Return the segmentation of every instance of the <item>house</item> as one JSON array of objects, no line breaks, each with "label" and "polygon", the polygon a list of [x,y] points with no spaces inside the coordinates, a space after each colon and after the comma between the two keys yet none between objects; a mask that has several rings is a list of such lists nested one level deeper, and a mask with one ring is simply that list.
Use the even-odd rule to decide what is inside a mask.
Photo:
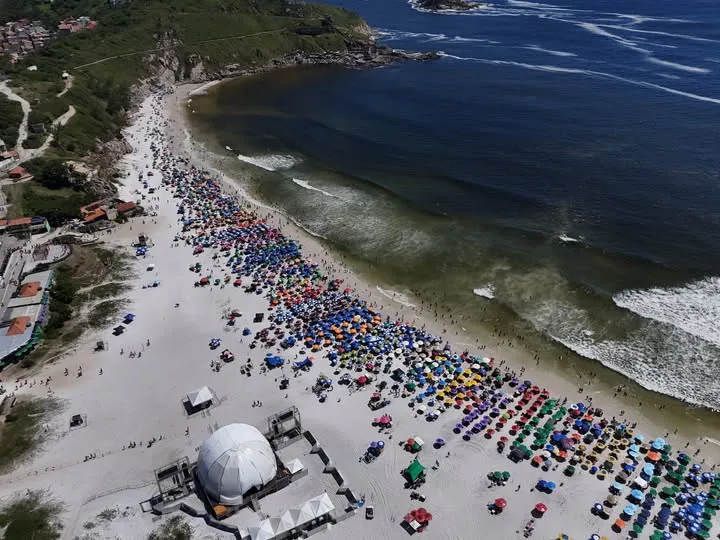
[{"label": "house", "polygon": [[21,166],[17,166],[9,171],[8,176],[12,179],[21,179],[30,176],[27,170]]},{"label": "house", "polygon": [[13,168],[15,164],[19,161],[19,156],[16,150],[11,150],[4,152],[0,153],[0,171],[4,171]]},{"label": "house", "polygon": [[13,219],[0,219],[0,234],[6,233],[16,235],[24,234],[28,235],[50,232],[51,228],[47,219],[41,216],[36,216],[34,217],[25,217]]},{"label": "house", "polygon": [[30,125],[30,130],[32,133],[39,134],[44,134],[46,131],[45,127],[43,123],[36,123]]},{"label": "house", "polygon": [[83,219],[85,223],[91,223],[100,220],[104,219],[108,219],[107,212],[101,208],[97,208],[83,215]]},{"label": "house", "polygon": [[122,202],[116,205],[116,211],[121,215],[129,213],[136,210],[137,206],[135,202],[131,201],[126,202]]}]

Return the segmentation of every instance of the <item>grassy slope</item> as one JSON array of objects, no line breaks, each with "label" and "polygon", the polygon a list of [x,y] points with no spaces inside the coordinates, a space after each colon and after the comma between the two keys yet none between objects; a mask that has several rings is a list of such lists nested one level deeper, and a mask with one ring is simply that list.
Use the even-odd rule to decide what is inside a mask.
[{"label": "grassy slope", "polygon": [[22,109],[19,103],[11,100],[7,99],[5,95],[0,95],[0,138],[11,148],[17,140],[18,134],[18,127],[23,117]]},{"label": "grassy slope", "polygon": [[[0,0],[0,22],[20,13],[40,17],[51,28],[60,17],[87,15],[99,20],[98,30],[62,37],[19,65],[6,69],[43,119],[50,121],[66,111],[70,103],[76,107],[77,114],[60,133],[53,152],[65,156],[81,156],[94,147],[96,142],[107,140],[117,135],[124,122],[124,111],[129,103],[128,88],[139,80],[152,74],[153,66],[146,61],[148,51],[156,48],[161,35],[172,48],[163,52],[175,53],[181,62],[192,55],[199,55],[209,70],[219,69],[228,64],[247,66],[261,64],[295,50],[314,51],[345,49],[345,39],[339,34],[326,34],[315,37],[301,36],[291,30],[299,26],[319,26],[323,16],[330,15],[337,26],[349,31],[363,22],[359,17],[343,9],[315,4],[295,4],[280,0],[127,0],[117,8],[110,8],[105,0],[56,0],[51,4],[40,5],[22,0]],[[64,70],[76,76],[73,88],[61,98],[54,96],[62,88],[61,75]],[[74,68],[110,57],[125,56],[79,69]],[[24,68],[32,64],[39,66],[37,71],[29,72]],[[243,37],[259,32],[269,32],[259,36]]]}]

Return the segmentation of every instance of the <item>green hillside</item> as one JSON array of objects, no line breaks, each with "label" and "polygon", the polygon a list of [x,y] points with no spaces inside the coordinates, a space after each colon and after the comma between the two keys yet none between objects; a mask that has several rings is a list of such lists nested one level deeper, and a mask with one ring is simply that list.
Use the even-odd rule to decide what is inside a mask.
[{"label": "green hillside", "polygon": [[[63,156],[81,156],[96,147],[98,141],[106,141],[117,135],[123,125],[130,102],[130,88],[139,81],[161,72],[181,80],[202,71],[211,73],[231,64],[241,68],[264,64],[273,59],[294,51],[316,52],[345,50],[349,38],[366,37],[357,33],[363,22],[359,17],[343,9],[317,4],[290,3],[284,0],[121,0],[114,8],[105,0],[55,0],[51,4],[29,0],[0,0],[0,22],[23,16],[40,19],[51,29],[64,17],[86,15],[99,22],[97,29],[59,38],[14,67],[2,62],[0,67],[33,105],[33,120],[49,122],[66,111],[71,103],[76,109],[76,116],[58,133],[51,152]],[[55,96],[63,87],[61,76],[65,70],[74,77],[72,88],[62,97]],[[319,35],[301,35],[294,31],[299,27],[317,28]],[[29,65],[37,65],[37,71],[27,71]],[[330,19],[334,25],[322,24]]]}]

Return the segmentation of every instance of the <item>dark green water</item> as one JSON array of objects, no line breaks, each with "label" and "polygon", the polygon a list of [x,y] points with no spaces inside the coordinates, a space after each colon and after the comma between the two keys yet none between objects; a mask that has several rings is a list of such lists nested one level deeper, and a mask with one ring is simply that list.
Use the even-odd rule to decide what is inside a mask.
[{"label": "dark green water", "polygon": [[[564,370],[593,369],[588,362],[597,361],[648,388],[691,402],[715,406],[720,402],[720,384],[711,376],[720,357],[717,344],[702,319],[695,327],[695,295],[711,295],[720,285],[707,276],[706,259],[695,265],[690,250],[678,257],[674,252],[683,237],[656,239],[656,245],[643,241],[642,212],[633,223],[620,225],[623,208],[613,208],[614,191],[604,200],[605,217],[598,201],[583,202],[583,193],[567,196],[564,187],[548,185],[541,198],[524,193],[535,179],[567,164],[567,157],[555,162],[550,149],[534,149],[537,166],[509,138],[510,128],[486,141],[490,150],[472,151],[481,141],[465,132],[462,118],[446,117],[446,127],[427,132],[406,110],[407,126],[391,122],[400,112],[373,113],[363,103],[391,98],[380,87],[413,78],[419,69],[443,69],[440,63],[431,66],[412,64],[369,72],[354,72],[328,68],[294,69],[227,83],[211,89],[209,96],[193,98],[192,128],[213,153],[225,156],[224,167],[247,178],[253,195],[282,209],[305,229],[351,259],[357,268],[386,293],[408,304],[438,303],[438,314],[452,313],[459,326],[470,329],[479,324],[521,337],[523,345],[554,359],[563,354]],[[677,310],[677,320],[668,321],[654,314],[669,306]],[[606,383],[622,383],[622,376],[603,371]],[[489,167],[492,171],[474,183],[472,171]],[[580,173],[564,171],[560,178]]]}]

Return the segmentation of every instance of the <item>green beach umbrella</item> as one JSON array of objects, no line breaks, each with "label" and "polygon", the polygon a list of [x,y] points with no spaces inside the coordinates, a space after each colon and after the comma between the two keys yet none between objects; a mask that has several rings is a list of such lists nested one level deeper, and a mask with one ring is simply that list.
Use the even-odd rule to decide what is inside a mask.
[{"label": "green beach umbrella", "polygon": [[507,471],[503,471],[502,474],[502,478],[505,480],[509,480],[511,476],[509,472]]}]

